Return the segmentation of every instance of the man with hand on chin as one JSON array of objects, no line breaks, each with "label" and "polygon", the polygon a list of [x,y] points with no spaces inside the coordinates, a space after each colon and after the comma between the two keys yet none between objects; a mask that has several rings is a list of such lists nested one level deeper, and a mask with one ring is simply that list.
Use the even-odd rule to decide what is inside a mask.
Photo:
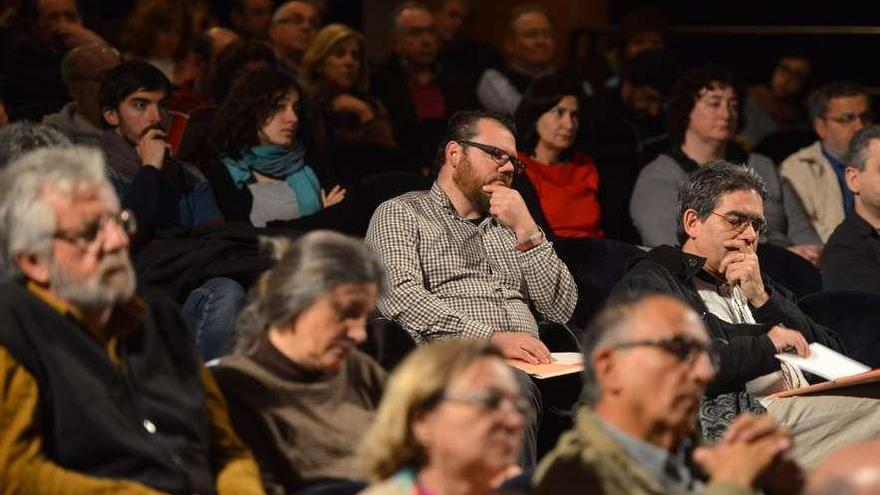
[{"label": "man with hand on chin", "polygon": [[389,274],[389,290],[379,303],[380,312],[405,327],[419,344],[443,338],[467,338],[490,339],[509,357],[532,363],[549,363],[549,351],[538,339],[538,326],[530,306],[546,319],[558,323],[566,323],[572,314],[577,296],[573,279],[535,222],[518,192],[510,188],[513,173],[521,166],[516,154],[513,125],[508,117],[491,112],[457,112],[448,122],[448,140],[438,151],[439,174],[430,191],[411,192],[385,202],[377,210],[371,220],[366,239],[379,255]]},{"label": "man with hand on chin", "polygon": [[[549,350],[539,339],[538,325],[532,310],[548,321],[563,324],[571,318],[577,299],[573,278],[529,213],[521,195],[510,187],[512,175],[523,166],[516,156],[515,128],[508,116],[492,112],[471,111],[455,113],[448,121],[447,140],[439,147],[435,163],[441,168],[430,191],[410,192],[385,202],[373,214],[366,237],[367,243],[375,250],[386,269],[389,287],[377,305],[381,312],[407,330],[419,344],[446,338],[490,339],[507,357],[535,364],[551,362]],[[527,450],[522,464],[533,465],[535,453],[535,430],[526,432]],[[520,378],[539,411],[538,392],[523,373]]]},{"label": "man with hand on chin", "polygon": [[106,74],[100,88],[100,102],[103,119],[109,129],[104,132],[100,145],[107,159],[109,176],[124,207],[133,211],[137,219],[140,231],[139,243],[149,240],[156,232],[170,228],[188,228],[208,223],[219,223],[224,220],[207,181],[196,168],[171,156],[163,125],[167,117],[167,105],[170,99],[171,83],[160,71],[145,61],[130,60],[115,67]]},{"label": "man with hand on chin", "polygon": [[794,457],[808,467],[814,465],[828,452],[848,443],[880,433],[880,404],[877,399],[812,395],[780,399],[768,397],[775,392],[806,383],[799,371],[776,360],[775,355],[786,351],[807,357],[810,343],[820,343],[838,352],[844,352],[840,340],[832,331],[817,324],[800,311],[792,294],[762,274],[755,250],[759,236],[766,228],[763,203],[767,193],[762,179],[753,168],[720,161],[711,161],[693,172],[678,191],[677,236],[680,247],[661,245],[634,261],[611,296],[646,291],[675,294],[687,301],[704,319],[714,347],[720,355],[720,367],[713,381],[708,386],[698,414],[704,435],[711,440],[720,438],[735,416],[743,412],[768,413],[792,432],[795,440]]}]

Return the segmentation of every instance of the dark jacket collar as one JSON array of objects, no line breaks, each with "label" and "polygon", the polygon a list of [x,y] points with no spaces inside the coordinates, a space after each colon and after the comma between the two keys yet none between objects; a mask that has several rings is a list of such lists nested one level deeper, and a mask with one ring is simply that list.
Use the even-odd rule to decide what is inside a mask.
[{"label": "dark jacket collar", "polygon": [[866,220],[854,211],[852,211],[847,217],[844,223],[852,233],[860,237],[880,237],[877,230]]},{"label": "dark jacket collar", "polygon": [[674,275],[682,280],[689,281],[702,271],[706,258],[684,252],[680,248],[667,245],[660,245],[641,256],[637,256],[627,261],[627,271],[643,259],[652,261],[662,266],[668,270]]}]

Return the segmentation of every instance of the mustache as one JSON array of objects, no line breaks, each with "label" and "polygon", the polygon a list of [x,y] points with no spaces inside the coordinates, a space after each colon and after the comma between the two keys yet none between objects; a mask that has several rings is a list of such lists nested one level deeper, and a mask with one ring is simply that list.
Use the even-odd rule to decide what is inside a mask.
[{"label": "mustache", "polygon": [[161,123],[157,123],[148,126],[141,131],[138,137],[140,139],[144,137],[149,131],[154,130],[158,130],[164,133],[165,131],[166,133],[165,128],[163,124]]}]

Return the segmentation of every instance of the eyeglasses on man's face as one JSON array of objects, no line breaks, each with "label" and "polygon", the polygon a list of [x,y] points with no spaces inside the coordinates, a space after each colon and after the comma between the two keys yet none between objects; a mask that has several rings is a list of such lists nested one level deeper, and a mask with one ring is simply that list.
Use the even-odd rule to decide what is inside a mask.
[{"label": "eyeglasses on man's face", "polygon": [[722,214],[712,211],[710,213],[721,218],[731,226],[732,228],[741,233],[747,229],[749,225],[753,228],[756,233],[760,235],[766,234],[767,230],[767,221],[762,217],[752,217],[741,212],[731,211]]},{"label": "eyeglasses on man's face", "polygon": [[95,244],[106,232],[108,225],[113,224],[120,228],[129,236],[134,235],[137,231],[137,225],[134,214],[129,210],[123,210],[117,213],[106,215],[88,224],[83,228],[74,232],[59,231],[54,233],[53,238],[71,243],[80,248],[87,248]]},{"label": "eyeglasses on man's face", "polygon": [[865,126],[871,126],[875,120],[874,113],[870,111],[866,111],[858,114],[849,112],[847,113],[843,113],[837,116],[824,116],[823,119],[832,121],[842,125],[848,125],[858,120]]},{"label": "eyeglasses on man's face", "polygon": [[659,348],[672,355],[681,362],[692,363],[696,361],[701,354],[706,353],[714,370],[718,371],[720,364],[720,358],[717,353],[711,347],[709,343],[690,337],[683,335],[676,335],[670,337],[655,339],[649,339],[619,343],[609,346],[614,349],[624,349],[647,346]]},{"label": "eyeglasses on man's face", "polygon": [[526,164],[515,156],[509,154],[503,150],[494,146],[489,145],[468,140],[457,140],[456,142],[463,146],[470,146],[480,150],[490,156],[490,157],[498,167],[503,167],[509,160],[514,169],[514,173],[518,174],[523,172],[526,166]]}]

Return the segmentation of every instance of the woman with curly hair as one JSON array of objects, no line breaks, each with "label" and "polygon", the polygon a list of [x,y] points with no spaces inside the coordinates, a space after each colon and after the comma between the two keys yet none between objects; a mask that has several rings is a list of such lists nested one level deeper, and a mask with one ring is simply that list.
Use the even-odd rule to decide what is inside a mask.
[{"label": "woman with curly hair", "polygon": [[217,148],[219,163],[209,169],[207,173],[224,216],[230,221],[247,221],[256,226],[264,226],[273,221],[288,221],[313,215],[342,201],[345,197],[346,190],[337,185],[327,192],[322,187],[316,172],[307,162],[308,136],[303,115],[302,90],[291,77],[272,68],[261,68],[245,75],[237,81],[218,111],[214,124],[214,143]]},{"label": "woman with curly hair", "polygon": [[749,165],[761,175],[767,187],[768,197],[763,203],[768,229],[761,242],[786,248],[814,263],[818,261],[821,241],[809,222],[801,204],[788,184],[781,180],[775,165],[769,158],[759,154],[745,152],[735,140],[742,118],[740,103],[741,88],[737,76],[727,67],[709,64],[687,70],[673,85],[669,97],[667,114],[669,135],[673,145],[671,149],[661,154],[642,169],[635,184],[630,203],[630,214],[644,245],[655,246],[664,244],[675,245],[680,242],[676,230],[676,199],[679,185],[687,180],[688,174],[712,160],[720,160]]},{"label": "woman with curly hair", "polygon": [[[387,161],[387,157],[375,155],[397,147],[388,114],[384,106],[369,94],[364,35],[342,24],[332,24],[322,28],[304,54],[301,81],[311,100],[315,102],[316,111],[312,116],[315,144],[322,150],[335,157],[345,156],[345,150],[356,150],[351,155],[359,157],[369,156],[371,160],[363,159],[358,160],[360,164]],[[345,163],[341,158],[334,161]]]}]

